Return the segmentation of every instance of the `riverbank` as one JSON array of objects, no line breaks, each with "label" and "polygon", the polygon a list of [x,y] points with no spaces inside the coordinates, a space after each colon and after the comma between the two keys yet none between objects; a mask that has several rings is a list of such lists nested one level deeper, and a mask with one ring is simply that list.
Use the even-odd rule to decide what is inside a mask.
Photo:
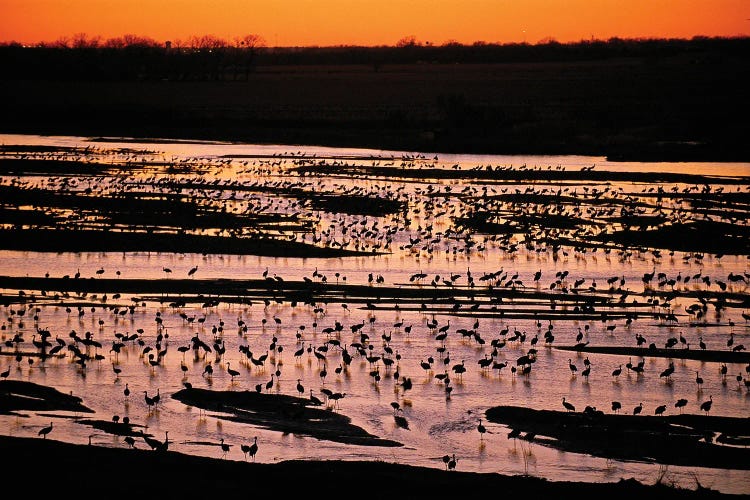
[{"label": "riverbank", "polygon": [[423,498],[450,495],[465,495],[472,491],[495,492],[510,496],[571,498],[576,497],[606,497],[612,499],[631,499],[639,495],[669,499],[742,498],[737,495],[727,495],[708,489],[690,490],[673,488],[664,484],[646,485],[633,480],[623,480],[613,483],[589,483],[553,482],[533,477],[475,473],[461,470],[461,460],[458,456],[455,470],[444,470],[374,461],[364,462],[334,461],[287,461],[271,464],[204,458],[168,451],[157,451],[68,444],[49,438],[20,438],[1,436],[0,441],[0,466],[6,471],[12,469],[12,481],[27,488],[36,495],[59,494],[62,488],[73,488],[79,498],[90,498],[125,487],[129,496],[146,495],[151,498],[166,496],[170,498],[203,498],[210,496],[268,493],[283,495],[308,495],[333,489],[344,497],[369,498],[383,498],[389,495],[412,498]]}]

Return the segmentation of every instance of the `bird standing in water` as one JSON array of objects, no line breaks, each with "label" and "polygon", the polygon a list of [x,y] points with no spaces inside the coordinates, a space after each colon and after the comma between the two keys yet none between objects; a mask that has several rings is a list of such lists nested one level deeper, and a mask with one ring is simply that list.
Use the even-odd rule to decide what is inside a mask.
[{"label": "bird standing in water", "polygon": [[486,427],[482,424],[482,420],[480,419],[478,424],[477,429],[480,434],[480,440],[483,440],[483,437],[486,432],[487,432]]}]

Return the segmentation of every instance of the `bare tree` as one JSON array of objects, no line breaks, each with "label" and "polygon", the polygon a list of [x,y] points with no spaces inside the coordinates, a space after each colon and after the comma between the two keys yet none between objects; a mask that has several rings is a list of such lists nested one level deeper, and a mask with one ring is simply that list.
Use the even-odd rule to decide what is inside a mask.
[{"label": "bare tree", "polygon": [[253,50],[259,47],[265,46],[265,40],[260,35],[254,34],[247,34],[240,37],[235,37],[234,41],[236,47],[244,49],[248,49]]},{"label": "bare tree", "polygon": [[190,37],[189,44],[193,49],[202,50],[214,50],[228,47],[227,41],[214,35],[208,34],[206,35]]},{"label": "bare tree", "polygon": [[82,32],[74,34],[70,42],[70,47],[76,49],[80,49],[95,48],[99,47],[101,42],[101,38],[97,36],[93,37],[90,37],[85,33]]},{"label": "bare tree", "polygon": [[396,43],[396,47],[411,47],[420,46],[421,44],[414,35],[410,35],[402,38]]}]

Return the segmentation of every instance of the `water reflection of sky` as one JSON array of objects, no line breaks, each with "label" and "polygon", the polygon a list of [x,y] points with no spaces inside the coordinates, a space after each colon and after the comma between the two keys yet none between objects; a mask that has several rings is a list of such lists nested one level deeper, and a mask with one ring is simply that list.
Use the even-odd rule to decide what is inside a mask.
[{"label": "water reflection of sky", "polygon": [[[621,401],[626,412],[643,402],[645,414],[666,403],[670,414],[677,413],[672,403],[683,396],[689,400],[686,412],[699,414],[698,404],[710,396],[715,401],[711,414],[748,417],[749,392],[735,379],[746,367],[731,363],[724,381],[719,364],[677,360],[670,383],[658,376],[669,360],[647,358],[645,377],[626,372],[614,380],[612,370],[628,362],[628,357],[599,354],[580,355],[544,346],[529,378],[510,375],[509,370],[484,372],[476,365],[491,349],[458,335],[459,329],[472,329],[476,320],[485,339],[500,339],[502,330],[525,332],[529,341],[506,343],[498,356],[510,364],[527,351],[531,337],[541,338],[548,325],[529,319],[482,318],[390,308],[372,311],[337,301],[324,304],[324,315],[308,305],[279,302],[180,308],[186,315],[205,318],[202,327],[186,323],[171,306],[154,301],[126,319],[105,308],[70,315],[63,306],[45,306],[39,313],[38,325],[67,340],[70,331],[91,332],[109,347],[114,333],[144,330],[143,341],[152,346],[158,332],[154,319],[158,312],[169,335],[169,354],[155,371],[148,364],[141,345],[128,346],[115,362],[122,375],[114,377],[112,353],[103,348],[104,360],[89,367],[84,377],[67,359],[49,360],[41,367],[15,362],[11,356],[0,356],[1,367],[11,367],[11,378],[32,381],[82,396],[100,419],[127,415],[159,438],[168,430],[175,450],[220,458],[219,439],[234,445],[227,458],[243,460],[239,446],[257,435],[260,446],[257,461],[272,462],[288,459],[330,458],[386,460],[442,468],[441,456],[455,452],[462,470],[536,475],[552,480],[611,481],[632,477],[648,483],[657,480],[659,466],[581,456],[507,438],[509,429],[484,421],[489,431],[481,441],[476,426],[485,409],[501,404],[560,410],[562,396],[581,409],[588,404],[609,413],[612,400]],[[199,266],[196,278],[259,279],[264,271],[293,281],[324,274],[330,282],[345,277],[350,284],[367,284],[371,274],[384,276],[383,286],[414,286],[410,276],[418,272],[443,279],[458,274],[457,285],[465,285],[469,273],[476,277],[501,271],[534,287],[533,274],[543,271],[538,287],[547,287],[560,271],[605,288],[606,279],[620,276],[634,292],[642,289],[641,276],[656,269],[671,277],[700,274],[720,277],[748,271],[747,255],[700,258],[678,253],[657,258],[651,252],[636,252],[624,259],[616,252],[554,254],[534,251],[504,252],[489,244],[486,252],[453,254],[446,245],[431,254],[402,248],[430,221],[443,231],[449,221],[423,213],[414,215],[415,230],[397,234],[391,255],[328,259],[157,253],[151,252],[91,253],[0,252],[0,274],[17,276],[74,275],[93,278],[101,268],[105,277],[166,278],[163,268],[172,269],[172,277],[186,277],[189,269]],[[503,156],[423,154],[329,148],[198,143],[93,143],[81,138],[3,135],[0,143],[152,150],[154,159],[211,158],[211,178],[252,180],[251,165],[272,165],[281,153],[289,157],[275,167],[272,182],[300,180],[283,174],[299,152],[332,162],[342,158],[363,164],[401,162],[471,168],[479,165],[582,168],[589,167],[621,171],[656,171],[727,175],[750,175],[748,163],[614,163],[598,157]],[[296,396],[296,380],[317,393],[322,386],[347,393],[339,410],[371,433],[405,443],[403,447],[386,449],[351,446],[244,426],[208,415],[165,397],[181,388],[184,381],[215,390],[253,390],[256,384],[265,384],[277,368],[283,373],[271,390]],[[555,321],[555,345],[572,344],[583,327],[592,345],[634,345],[637,333],[662,346],[671,336],[684,335],[695,349],[701,339],[712,349],[725,349],[729,336],[750,346],[750,333],[737,308],[727,312],[718,326],[690,327],[684,309],[694,301],[682,298],[672,305],[681,313],[679,326],[666,327],[653,319],[640,319],[627,326],[624,321]],[[338,339],[344,346],[362,339],[348,328],[363,321],[374,352],[382,356],[387,346],[400,353],[399,372],[414,379],[414,388],[404,395],[385,366],[379,384],[373,381],[370,364],[359,358],[343,373],[333,372],[342,362],[336,350],[329,353],[325,380],[315,357],[294,358],[292,354],[301,345],[322,346],[330,337],[322,331],[339,323],[345,326]],[[676,483],[694,488],[694,476],[705,486],[733,493],[750,493],[747,472],[669,466],[668,473]],[[404,197],[423,193],[424,183],[382,179],[352,180],[319,178],[306,180],[320,190],[359,189],[372,194],[403,186]],[[227,349],[224,358],[183,356],[176,349],[197,334],[209,342],[222,338]],[[0,417],[8,435],[34,436],[49,417],[30,414],[30,418]],[[68,419],[57,419],[53,438],[85,444],[92,429]],[[268,351],[274,337],[286,349],[261,370],[244,360],[238,347],[247,346],[258,356]],[[28,318],[23,327],[8,314],[3,317],[3,340],[18,330],[30,340],[37,326]],[[428,323],[449,324],[448,340],[441,352]],[[391,401],[399,401],[410,424],[408,431],[394,424]],[[149,412],[142,397],[158,390],[165,396],[159,412]],[[356,217],[322,215],[318,225],[324,231],[335,219],[340,226],[356,221]],[[106,446],[125,446],[118,438],[94,432],[93,443]],[[454,389],[448,399],[442,385],[433,376],[445,371],[452,376]],[[570,362],[582,369],[587,356],[593,369],[588,379],[569,371]],[[450,368],[463,360],[468,370],[458,379]],[[232,381],[226,370],[226,360],[242,373]],[[252,200],[262,205],[276,202],[270,194]],[[215,368],[211,379],[201,375],[207,362]],[[394,325],[401,322],[414,327],[409,336]],[[424,371],[419,363],[433,357],[433,369]],[[701,282],[689,282],[683,290],[702,290]],[[706,380],[702,388],[695,387],[696,371]],[[222,156],[229,163],[218,169],[213,162]],[[239,318],[250,326],[247,332],[238,331]],[[399,224],[397,218],[384,218],[380,224]],[[128,399],[121,394],[126,382],[132,394]],[[173,178],[191,179],[193,174],[176,174]],[[113,191],[124,180],[111,181]],[[256,155],[268,158],[243,158],[239,155]],[[304,327],[301,344],[295,336]],[[223,323],[221,335],[212,331]],[[284,202],[278,209],[291,210]],[[614,334],[605,327],[615,324]]]}]

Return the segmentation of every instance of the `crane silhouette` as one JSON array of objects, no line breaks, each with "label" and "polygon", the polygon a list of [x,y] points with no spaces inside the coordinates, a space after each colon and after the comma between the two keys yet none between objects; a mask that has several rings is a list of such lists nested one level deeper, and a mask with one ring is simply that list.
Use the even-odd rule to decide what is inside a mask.
[{"label": "crane silhouette", "polygon": [[44,427],[38,431],[38,435],[42,436],[44,440],[46,437],[53,429],[53,421],[52,423],[51,421],[49,426]]},{"label": "crane silhouette", "polygon": [[231,368],[230,366],[230,362],[227,362],[227,372],[230,376],[231,377],[231,381],[233,381],[234,377],[239,376],[240,374],[240,372]]},{"label": "crane silhouette", "polygon": [[571,359],[568,360],[569,364],[569,369],[572,374],[575,374],[577,371],[577,366],[574,364],[573,364]]},{"label": "crane silhouette", "polygon": [[316,406],[320,406],[323,405],[323,401],[321,400],[313,394],[312,389],[310,389],[310,403]]},{"label": "crane silhouette", "polygon": [[154,398],[155,397],[152,397],[148,396],[148,391],[143,391],[144,395],[144,398],[146,403],[149,408],[150,409],[156,406],[156,402]]},{"label": "crane silhouette", "polygon": [[250,445],[243,443],[240,447],[245,457],[245,460],[247,460],[247,455],[251,452],[252,448],[251,445]]},{"label": "crane silhouette", "polygon": [[145,434],[142,436],[144,440],[147,444],[154,451],[166,451],[168,447],[169,440],[168,439],[168,431],[165,431],[165,440],[162,442],[157,439]]},{"label": "crane silhouette", "polygon": [[222,451],[222,458],[225,458],[227,454],[230,450],[230,445],[226,443],[224,438],[221,438],[220,442],[220,446]]},{"label": "crane silhouette", "polygon": [[683,398],[679,398],[675,403],[674,406],[679,409],[680,413],[682,410],[682,408],[686,406],[688,402],[688,400]]},{"label": "crane silhouette", "polygon": [[251,457],[254,462],[258,450],[257,437],[258,436],[254,437],[254,443],[249,446],[247,450],[247,454]]},{"label": "crane silhouette", "polygon": [[563,397],[562,400],[562,404],[566,409],[567,411],[571,412],[575,411],[575,406],[571,403],[567,401],[565,397]]},{"label": "crane silhouette", "polygon": [[482,420],[480,418],[477,427],[477,429],[480,435],[480,440],[483,440],[483,437],[484,435],[487,431],[486,427],[482,424]]}]

